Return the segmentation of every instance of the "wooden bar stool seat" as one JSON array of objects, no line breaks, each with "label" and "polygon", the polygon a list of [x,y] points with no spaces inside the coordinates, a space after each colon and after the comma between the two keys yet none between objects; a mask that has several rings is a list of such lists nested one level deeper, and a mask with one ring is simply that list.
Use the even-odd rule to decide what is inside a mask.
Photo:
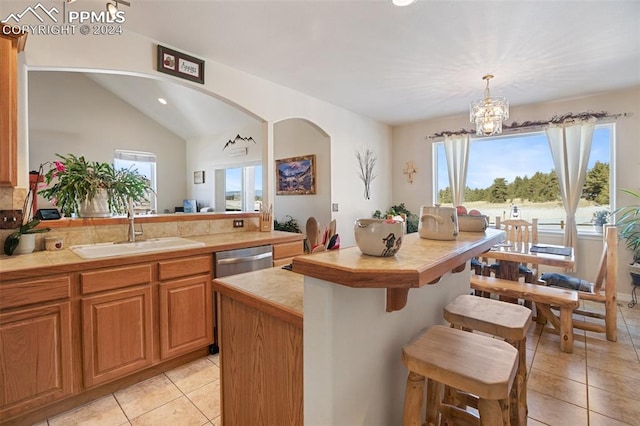
[{"label": "wooden bar stool seat", "polygon": [[[509,404],[509,397],[518,366],[518,351],[509,344],[503,341],[439,325],[435,325],[419,335],[402,349],[402,362],[409,371],[404,402],[403,425],[421,425],[421,417],[425,380],[427,384],[426,425],[439,425],[440,421],[452,424],[510,425]],[[472,412],[442,401],[443,387],[445,385],[465,393],[476,395],[479,418]]]},{"label": "wooden bar stool seat", "polygon": [[527,332],[532,322],[532,314],[530,309],[520,305],[468,295],[460,295],[444,308],[444,317],[453,327],[471,331],[478,331],[502,338],[518,350],[518,369],[515,383],[510,396],[511,418],[511,423],[515,425],[526,425],[527,413],[527,401],[526,390],[527,380],[526,357],[526,338]]}]

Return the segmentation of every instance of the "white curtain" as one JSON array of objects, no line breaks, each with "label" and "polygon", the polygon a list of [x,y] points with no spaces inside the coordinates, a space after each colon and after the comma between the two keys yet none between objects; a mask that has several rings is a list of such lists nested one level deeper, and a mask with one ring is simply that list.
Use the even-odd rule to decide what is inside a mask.
[{"label": "white curtain", "polygon": [[463,205],[466,182],[469,151],[469,135],[456,135],[452,136],[445,136],[444,143],[449,179],[449,186],[451,191],[453,206]]},{"label": "white curtain", "polygon": [[573,247],[576,262],[578,258],[577,251],[577,229],[575,217],[583,187],[584,186],[595,124],[591,122],[583,122],[575,124],[568,124],[546,128],[546,132],[552,155],[558,179],[559,188],[566,214],[566,226],[564,238],[564,245]]}]

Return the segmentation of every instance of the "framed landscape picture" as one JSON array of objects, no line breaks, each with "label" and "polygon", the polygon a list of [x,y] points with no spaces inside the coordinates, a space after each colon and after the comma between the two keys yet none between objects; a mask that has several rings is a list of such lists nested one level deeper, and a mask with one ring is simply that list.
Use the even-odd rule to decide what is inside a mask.
[{"label": "framed landscape picture", "polygon": [[276,160],[276,175],[276,195],[301,195],[316,194],[316,162],[315,155],[305,155],[307,156],[294,157]]}]

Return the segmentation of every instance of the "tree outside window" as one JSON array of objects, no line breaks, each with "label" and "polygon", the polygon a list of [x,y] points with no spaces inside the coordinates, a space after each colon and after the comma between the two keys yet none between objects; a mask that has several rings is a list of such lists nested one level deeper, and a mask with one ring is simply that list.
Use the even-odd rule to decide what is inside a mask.
[{"label": "tree outside window", "polygon": [[[518,209],[520,218],[527,220],[537,218],[541,229],[560,229],[560,223],[565,220],[565,213],[559,192],[557,176],[554,170],[550,149],[544,131],[526,134],[509,135],[471,140],[469,155],[467,183],[465,193],[465,205],[469,208],[474,208],[489,216],[492,222],[499,216],[504,219],[509,219],[515,205]],[[614,124],[596,126],[594,133],[588,169],[581,201],[576,216],[580,231],[592,232],[592,214],[598,210],[606,209],[610,210],[611,152],[613,144]],[[434,176],[436,188],[436,201],[443,204],[451,204],[451,198],[443,143],[436,143],[435,147],[437,160]]]}]

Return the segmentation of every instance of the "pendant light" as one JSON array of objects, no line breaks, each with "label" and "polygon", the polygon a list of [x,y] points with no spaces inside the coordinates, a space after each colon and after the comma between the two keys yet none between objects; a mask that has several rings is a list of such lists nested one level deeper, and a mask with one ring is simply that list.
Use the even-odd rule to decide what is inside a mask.
[{"label": "pendant light", "polygon": [[482,78],[486,81],[486,86],[483,99],[472,102],[470,106],[470,121],[476,125],[476,135],[483,136],[488,136],[502,133],[502,122],[509,118],[509,101],[504,97],[493,97],[490,95],[489,82],[494,76],[489,73]]}]

